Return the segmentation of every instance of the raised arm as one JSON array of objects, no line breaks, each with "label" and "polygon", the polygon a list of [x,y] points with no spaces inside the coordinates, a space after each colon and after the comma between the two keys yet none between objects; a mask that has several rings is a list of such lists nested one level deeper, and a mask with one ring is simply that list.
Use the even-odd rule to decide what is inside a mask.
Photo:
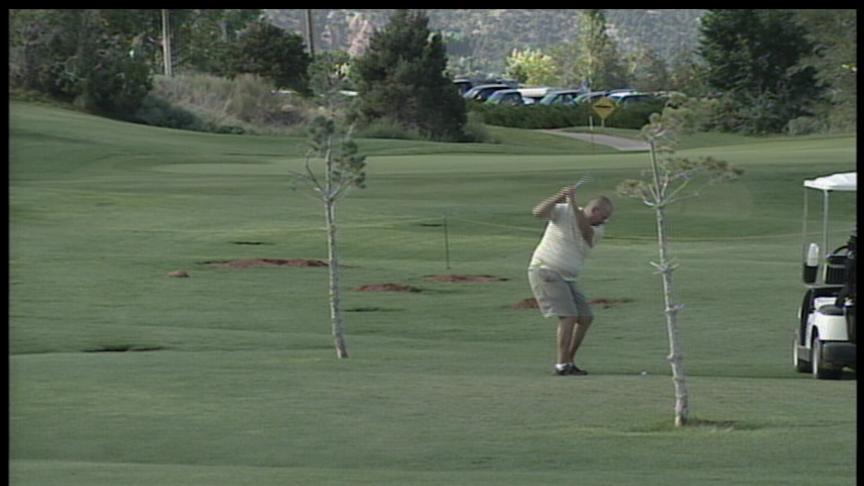
[{"label": "raised arm", "polygon": [[594,230],[584,212],[580,210],[575,200],[576,187],[569,188],[569,190],[566,195],[567,200],[570,205],[575,216],[577,225],[583,238],[589,247],[593,248]]},{"label": "raised arm", "polygon": [[556,204],[566,201],[567,192],[572,188],[568,187],[564,187],[557,193],[545,199],[533,208],[532,213],[535,217],[547,220],[551,219],[551,214],[552,210]]}]

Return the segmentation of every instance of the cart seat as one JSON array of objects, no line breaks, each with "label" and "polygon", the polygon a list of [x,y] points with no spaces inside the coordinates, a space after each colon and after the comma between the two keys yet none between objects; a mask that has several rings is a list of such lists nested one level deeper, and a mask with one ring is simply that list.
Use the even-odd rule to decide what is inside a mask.
[{"label": "cart seat", "polygon": [[829,305],[823,305],[819,307],[818,312],[824,315],[833,316],[844,316],[844,309],[835,305],[831,304]]}]

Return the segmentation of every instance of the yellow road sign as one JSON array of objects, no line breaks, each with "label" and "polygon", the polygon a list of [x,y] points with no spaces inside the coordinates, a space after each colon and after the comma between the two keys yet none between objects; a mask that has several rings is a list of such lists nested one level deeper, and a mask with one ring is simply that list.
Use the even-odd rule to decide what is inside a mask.
[{"label": "yellow road sign", "polygon": [[615,110],[616,106],[614,101],[607,97],[602,97],[594,103],[592,107],[595,112],[604,120]]}]

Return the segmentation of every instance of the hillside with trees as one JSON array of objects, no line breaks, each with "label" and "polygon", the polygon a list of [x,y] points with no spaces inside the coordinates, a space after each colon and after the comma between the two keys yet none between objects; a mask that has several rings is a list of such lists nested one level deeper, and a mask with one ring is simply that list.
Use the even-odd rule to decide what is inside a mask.
[{"label": "hillside with trees", "polygon": [[[340,101],[365,127],[404,137],[438,140],[481,140],[483,124],[528,128],[557,128],[585,124],[584,106],[495,106],[462,101],[449,81],[454,75],[506,75],[521,83],[606,89],[626,87],[650,93],[658,107],[642,102],[618,109],[609,122],[620,128],[639,128],[662,104],[681,93],[693,98],[698,129],[756,134],[777,133],[799,134],[855,130],[857,118],[857,19],[855,10],[732,9],[692,10],[437,10],[415,11],[404,10],[112,9],[10,9],[9,64],[10,98],[45,97],[93,113],[153,125],[230,133],[293,126],[303,129],[322,98],[314,85],[334,70],[345,78],[343,88],[360,96]],[[306,36],[307,13],[312,15],[313,42]]]},{"label": "hillside with trees", "polygon": [[[503,73],[505,59],[513,49],[545,49],[560,44],[576,41],[582,33],[582,9],[428,9],[431,30],[440,31],[445,41],[452,71],[456,74],[475,74]],[[700,9],[605,9],[609,35],[617,44],[622,53],[631,54],[647,47],[669,62],[681,52],[696,48],[699,31],[699,20],[707,11]],[[385,26],[394,9],[313,9],[313,44],[323,50],[361,50],[372,30]],[[306,18],[304,9],[272,9],[264,11],[272,23],[306,37]]]}]

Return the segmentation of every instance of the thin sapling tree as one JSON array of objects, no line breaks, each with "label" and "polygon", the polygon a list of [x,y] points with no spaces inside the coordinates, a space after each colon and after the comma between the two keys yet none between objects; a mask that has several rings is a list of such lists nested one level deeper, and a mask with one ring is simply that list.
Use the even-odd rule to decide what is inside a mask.
[{"label": "thin sapling tree", "polygon": [[672,369],[675,399],[675,426],[680,427],[688,424],[689,410],[689,397],[686,374],[684,370],[682,346],[677,316],[683,305],[675,302],[672,274],[678,265],[670,252],[667,207],[682,200],[700,196],[700,190],[706,186],[736,179],[743,172],[726,162],[709,157],[698,159],[679,158],[676,152],[679,136],[685,132],[689,124],[689,117],[694,113],[691,100],[672,100],[661,114],[655,113],[651,115],[649,123],[642,130],[642,136],[650,145],[650,170],[643,172],[643,180],[625,180],[618,185],[617,192],[621,195],[638,199],[655,210],[659,251],[659,263],[650,262],[661,276],[664,294],[665,312],[670,351],[667,358]]},{"label": "thin sapling tree", "polygon": [[[334,119],[323,116],[314,119],[310,131],[311,147],[305,159],[305,173],[295,173],[295,178],[306,183],[317,193],[324,205],[328,246],[329,278],[329,294],[332,334],[338,358],[348,358],[345,336],[345,328],[340,306],[340,270],[337,246],[337,227],[335,213],[337,201],[346,195],[351,187],[365,188],[365,155],[359,154],[357,146],[351,139],[351,132],[340,129]],[[317,174],[312,168],[313,159],[323,160],[324,174]]]},{"label": "thin sapling tree", "polygon": [[[337,227],[335,213],[337,202],[346,195],[351,188],[365,188],[365,155],[359,154],[358,147],[351,137],[353,127],[346,128],[340,120],[337,98],[340,72],[338,66],[334,66],[335,70],[321,78],[320,92],[324,105],[321,110],[323,114],[313,119],[310,129],[310,148],[305,158],[304,171],[294,173],[294,180],[303,183],[316,192],[324,206],[328,248],[329,272],[329,298],[332,334],[338,358],[349,358],[345,337],[345,326],[340,305],[340,268],[337,247]],[[313,168],[313,160],[323,161],[323,174]]]}]

